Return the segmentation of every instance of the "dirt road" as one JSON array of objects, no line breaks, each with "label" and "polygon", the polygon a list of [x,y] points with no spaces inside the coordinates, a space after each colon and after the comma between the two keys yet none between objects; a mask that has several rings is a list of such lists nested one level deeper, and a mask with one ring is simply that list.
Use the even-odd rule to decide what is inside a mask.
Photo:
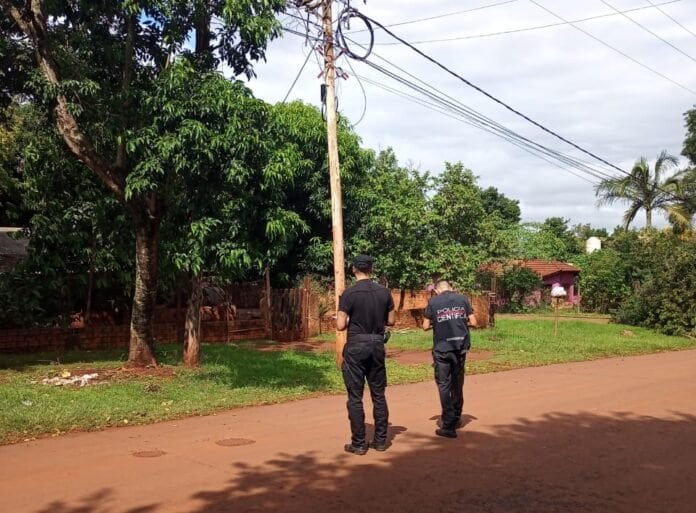
[{"label": "dirt road", "polygon": [[178,513],[309,512],[531,512],[684,513],[696,511],[696,350],[513,371],[467,378],[465,408],[469,422],[455,441],[433,437],[438,409],[434,383],[389,388],[393,445],[385,454],[371,451],[363,457],[341,453],[342,446],[349,438],[343,397],[325,397],[280,405],[236,410],[216,416],[44,440],[0,448],[0,510],[10,513],[127,513],[170,512]]}]

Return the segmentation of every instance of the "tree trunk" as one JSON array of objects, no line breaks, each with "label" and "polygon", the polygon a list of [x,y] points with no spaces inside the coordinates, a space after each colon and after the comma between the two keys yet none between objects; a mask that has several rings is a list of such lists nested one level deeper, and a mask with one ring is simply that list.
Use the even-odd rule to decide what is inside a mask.
[{"label": "tree trunk", "polygon": [[88,286],[85,310],[85,324],[89,325],[91,316],[93,291],[94,287],[95,269],[96,239],[93,227],[91,241],[91,249],[89,259]]},{"label": "tree trunk", "polygon": [[157,291],[160,219],[146,215],[134,216],[136,235],[136,260],[135,283],[131,320],[129,355],[127,366],[132,367],[141,367],[157,364],[154,353],[154,316]]},{"label": "tree trunk", "polygon": [[202,297],[201,279],[200,276],[195,276],[192,281],[191,288],[191,292],[186,313],[185,330],[185,337],[183,355],[183,361],[185,366],[190,367],[199,367],[200,363],[200,312]]},{"label": "tree trunk", "polygon": [[176,326],[176,343],[183,347],[185,342],[185,332],[184,328],[185,318],[182,314],[182,289],[181,278],[177,278],[176,293],[176,314],[175,318]]},{"label": "tree trunk", "polygon": [[646,209],[646,227],[647,229],[651,229],[652,227],[652,213],[651,209]]}]

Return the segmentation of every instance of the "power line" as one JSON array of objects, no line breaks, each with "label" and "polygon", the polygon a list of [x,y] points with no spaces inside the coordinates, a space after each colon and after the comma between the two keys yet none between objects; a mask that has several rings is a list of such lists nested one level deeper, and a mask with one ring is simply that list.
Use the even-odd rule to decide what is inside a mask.
[{"label": "power line", "polygon": [[[430,102],[370,79],[361,75],[360,77],[363,81],[414,103],[422,106],[430,110],[466,124],[481,129],[482,127],[478,126],[462,116],[448,111],[446,108],[438,106],[435,102]],[[483,129],[487,132],[503,138],[515,146],[532,155],[545,161],[550,164],[563,170],[595,186],[595,182],[568,168],[561,165],[557,162],[537,151],[511,138],[506,138],[489,130]]]},{"label": "power line", "polygon": [[[429,98],[443,109],[449,112],[450,117],[454,116],[458,119],[465,118],[464,122],[499,137],[548,162],[552,158],[591,176],[600,180],[611,176],[578,159],[556,151],[533,141],[513,131],[478,112],[408,72],[402,68],[373,52],[373,55],[401,72],[423,84],[423,88],[372,62],[363,61],[368,65],[381,73]],[[289,32],[305,38],[305,35],[291,29],[284,28]],[[345,38],[358,46],[364,46],[348,38]],[[569,170],[556,162],[555,164],[562,169]]]},{"label": "power line", "polygon": [[316,42],[314,42],[311,47],[301,67],[292,83],[285,96],[282,103],[285,103],[302,74],[311,56],[314,52],[316,46]]},{"label": "power line", "polygon": [[626,14],[620,11],[606,0],[600,0],[603,4],[614,10],[617,14],[621,14],[625,18],[630,21],[637,26],[665,44],[694,62],[696,62],[696,59],[656,33],[651,30],[650,29]]},{"label": "power line", "polygon": [[373,19],[366,17],[371,23],[377,26],[381,26],[383,30],[424,58],[467,85],[503,107],[549,134],[602,163],[621,172],[625,172],[622,169],[562,136],[514,108],[460,75],[441,63],[412,45]]},{"label": "power line", "polygon": [[695,95],[696,95],[696,91],[684,85],[679,83],[658,71],[641,62],[622,51],[590,33],[573,22],[566,20],[561,16],[537,2],[536,0],[528,0],[532,3],[543,10],[560,20],[571,25],[572,27],[598,42],[604,46],[623,56],[633,62],[654,74],[687,91]]},{"label": "power line", "polygon": [[[506,0],[500,2],[467,9],[450,12],[428,17],[414,19],[398,22],[387,24],[384,25],[387,27],[391,27],[407,25],[449,17],[496,7],[517,2],[519,0]],[[368,29],[360,29],[362,30],[352,31],[353,34],[366,31]]]},{"label": "power line", "polygon": [[350,59],[347,59],[348,66],[358,82],[359,85],[362,92],[363,98],[363,109],[360,117],[357,122],[354,123],[353,126],[354,127],[358,126],[363,120],[366,114],[367,110],[367,94],[360,77],[358,76],[353,67]]},{"label": "power line", "polygon": [[646,0],[649,4],[657,9],[661,13],[666,17],[671,20],[680,27],[688,33],[695,37],[696,37],[696,33],[695,33],[677,20],[671,16],[664,10],[659,7],[665,4],[655,4],[650,0]]},{"label": "power line", "polygon": [[[362,17],[368,22],[382,29],[400,42],[431,62],[487,97],[546,132],[580,151],[627,176],[631,175],[617,166],[601,158],[570,141],[518,111],[459,75],[423,52],[413,46],[389,30],[385,26],[353,9],[345,10],[341,17],[347,14],[351,17]],[[470,121],[477,123],[479,127],[483,126],[496,130],[503,138],[512,137],[517,138],[518,143],[532,146],[533,151],[543,152],[560,161],[575,167],[582,171],[602,180],[609,176],[603,172],[583,162],[546,147],[517,134],[497,123],[492,121],[460,103],[462,110],[466,109],[466,114],[462,114]],[[382,58],[389,64],[399,69],[396,65]],[[672,193],[659,189],[664,192],[676,198]],[[360,45],[346,36],[346,39],[356,44]],[[303,38],[307,35],[297,33]],[[368,64],[374,67],[374,62]],[[423,81],[414,77],[421,82]]]},{"label": "power line", "polygon": [[596,178],[601,179],[609,177],[609,175],[576,158],[566,155],[527,138],[513,131],[441,92],[434,88],[441,96],[411,82],[384,68],[369,61],[365,61],[366,64],[392,79],[414,90],[440,104],[449,111],[453,111],[458,115],[467,119],[467,123],[511,142],[516,145],[531,149],[534,153],[541,153],[575,168]]},{"label": "power line", "polygon": [[[411,41],[411,45],[458,41],[472,39],[484,38],[538,30],[566,25],[574,23],[578,23],[617,16],[618,13],[608,13],[569,21],[565,21],[523,28],[479,34],[475,34],[464,36],[460,36],[445,38]],[[679,2],[683,0],[671,0],[662,3],[639,7],[621,11],[620,13],[628,13],[650,9]],[[391,42],[379,43],[379,42],[374,45],[385,46],[391,46],[401,44],[397,42]]]}]

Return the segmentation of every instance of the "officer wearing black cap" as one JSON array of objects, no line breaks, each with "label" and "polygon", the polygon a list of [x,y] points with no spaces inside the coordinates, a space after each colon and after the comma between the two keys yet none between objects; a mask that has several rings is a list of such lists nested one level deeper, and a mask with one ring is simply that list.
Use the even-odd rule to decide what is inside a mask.
[{"label": "officer wearing black cap", "polygon": [[342,372],[348,396],[347,405],[352,435],[350,444],[345,445],[344,451],[363,456],[368,450],[365,431],[365,416],[362,402],[365,380],[367,380],[372,400],[375,428],[373,441],[370,446],[379,452],[387,449],[388,409],[385,394],[385,388],[387,383],[385,364],[385,325],[393,326],[395,321],[393,300],[389,290],[371,280],[373,259],[366,255],[358,255],[353,262],[352,271],[358,282],[345,290],[340,299],[337,317],[337,330],[348,330],[347,342],[343,350]]},{"label": "officer wearing black cap", "polygon": [[433,357],[436,383],[438,387],[442,411],[440,428],[436,430],[436,435],[451,438],[457,438],[456,428],[460,425],[463,405],[463,390],[466,354],[470,347],[470,338],[468,326],[476,327],[476,321],[471,304],[466,297],[453,291],[447,280],[439,280],[435,289],[436,296],[430,300],[424,312],[423,330],[433,329]]}]

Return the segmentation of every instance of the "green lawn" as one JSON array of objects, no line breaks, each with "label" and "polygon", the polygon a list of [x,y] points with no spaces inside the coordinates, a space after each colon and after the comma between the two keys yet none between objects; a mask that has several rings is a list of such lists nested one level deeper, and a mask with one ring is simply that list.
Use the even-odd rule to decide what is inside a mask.
[{"label": "green lawn", "polygon": [[[106,383],[80,388],[49,387],[35,382],[65,370],[113,371],[121,367],[125,358],[124,351],[71,352],[59,356],[43,354],[0,355],[0,444],[75,430],[94,430],[106,427],[148,423],[192,415],[202,415],[240,406],[281,402],[321,394],[342,392],[343,386],[331,352],[261,352],[244,345],[205,345],[202,369],[193,371],[178,366],[180,351],[176,346],[159,346],[159,360],[174,374],[168,377],[117,377]],[[466,369],[470,374],[522,367],[696,347],[696,341],[684,338],[664,336],[644,329],[615,325],[588,324],[578,320],[559,323],[559,337],[554,337],[552,321],[501,320],[495,329],[476,331],[473,335],[473,349],[494,352],[489,359],[469,362]],[[409,366],[389,361],[388,368],[390,385],[433,379],[429,364]],[[431,347],[431,332],[413,331],[393,333],[389,348],[426,351]]]}]

